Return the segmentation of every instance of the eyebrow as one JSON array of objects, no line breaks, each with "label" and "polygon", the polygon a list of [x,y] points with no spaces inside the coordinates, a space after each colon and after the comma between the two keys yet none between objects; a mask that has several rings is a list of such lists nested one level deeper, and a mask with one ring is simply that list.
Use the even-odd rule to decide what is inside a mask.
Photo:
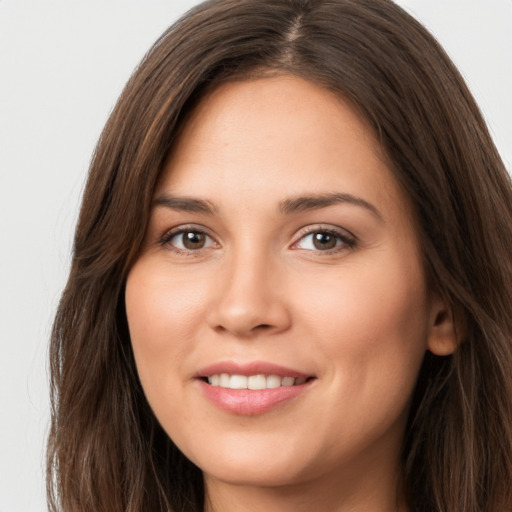
[{"label": "eyebrow", "polygon": [[[287,215],[300,212],[324,208],[336,204],[351,204],[363,208],[367,210],[380,221],[384,221],[383,216],[375,206],[367,201],[354,195],[343,193],[327,193],[325,194],[319,194],[295,197],[284,200],[279,203],[279,211],[283,214]],[[153,206],[165,207],[176,210],[213,215],[217,213],[216,207],[210,201],[195,198],[175,196],[166,194],[158,197],[153,201]]]},{"label": "eyebrow", "polygon": [[163,206],[171,209],[191,212],[208,214],[212,215],[216,213],[216,207],[209,201],[195,198],[185,197],[181,197],[170,195],[162,195],[153,200],[153,206]]},{"label": "eyebrow", "polygon": [[361,207],[367,210],[380,221],[384,221],[384,217],[374,205],[359,197],[350,194],[342,193],[329,193],[325,194],[321,194],[301,196],[284,200],[279,205],[280,211],[284,214],[288,214],[324,208],[336,204],[349,204]]}]

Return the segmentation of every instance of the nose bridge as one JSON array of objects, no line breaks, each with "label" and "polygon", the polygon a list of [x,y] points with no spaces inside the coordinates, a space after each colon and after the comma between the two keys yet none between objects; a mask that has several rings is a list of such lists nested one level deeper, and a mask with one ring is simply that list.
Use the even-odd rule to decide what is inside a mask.
[{"label": "nose bridge", "polygon": [[276,257],[267,249],[261,246],[255,247],[250,241],[233,247],[224,261],[218,275],[218,291],[213,301],[210,319],[211,326],[217,330],[230,332],[238,336],[248,336],[261,330],[276,332],[285,329],[289,322],[289,315],[284,298],[279,287],[282,277]]}]

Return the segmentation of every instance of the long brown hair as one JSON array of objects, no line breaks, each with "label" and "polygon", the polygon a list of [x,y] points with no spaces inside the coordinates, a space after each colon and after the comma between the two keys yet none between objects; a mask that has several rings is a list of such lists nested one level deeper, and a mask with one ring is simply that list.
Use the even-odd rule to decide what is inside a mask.
[{"label": "long brown hair", "polygon": [[144,238],[153,191],[164,161],[187,116],[207,90],[223,82],[271,72],[295,74],[341,94],[372,124],[396,177],[415,205],[429,286],[445,297],[456,317],[461,343],[454,356],[440,357],[427,353],[418,380],[403,448],[402,469],[406,496],[411,510],[421,512],[502,512],[512,509],[512,193],[510,180],[476,105],[457,70],[430,34],[416,21],[389,0],[213,0],[196,7],[161,36],[130,79],[104,129],[93,157],[76,232],[71,272],[55,320],[51,344],[52,421],[48,447],[48,491],[50,508],[67,512],[202,511],[204,497],[201,471],[183,456],[159,426],[146,401],[136,373],[124,311],[124,282]]}]

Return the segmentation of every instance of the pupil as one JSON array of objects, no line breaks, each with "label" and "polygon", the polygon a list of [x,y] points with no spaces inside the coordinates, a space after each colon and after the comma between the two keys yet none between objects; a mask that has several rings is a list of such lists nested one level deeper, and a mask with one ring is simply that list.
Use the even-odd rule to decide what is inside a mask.
[{"label": "pupil", "polygon": [[315,233],[313,239],[313,243],[315,248],[325,250],[334,248],[336,245],[336,238],[332,235],[328,233]]},{"label": "pupil", "polygon": [[205,235],[201,233],[193,232],[188,232],[184,234],[183,241],[184,246],[188,249],[194,249],[203,248],[205,241]]}]

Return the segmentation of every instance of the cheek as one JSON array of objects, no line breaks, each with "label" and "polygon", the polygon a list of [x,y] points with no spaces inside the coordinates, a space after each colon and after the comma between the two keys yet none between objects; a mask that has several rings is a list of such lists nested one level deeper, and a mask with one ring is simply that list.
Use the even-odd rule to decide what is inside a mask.
[{"label": "cheek", "polygon": [[307,286],[309,293],[304,288],[300,296],[304,309],[298,315],[303,331],[312,342],[311,353],[321,354],[322,360],[326,362],[323,380],[326,388],[333,392],[321,410],[328,419],[324,423],[325,435],[332,435],[332,425],[344,425],[343,433],[336,431],[334,436],[341,436],[354,451],[361,449],[367,440],[379,438],[385,432],[402,433],[408,413],[410,400],[425,351],[428,329],[426,296],[422,273],[416,265],[399,265],[384,258],[386,265],[377,265],[377,260],[370,265],[352,265],[324,283],[315,278],[315,287]]},{"label": "cheek", "polygon": [[[180,368],[180,363],[198,338],[194,334],[199,326],[197,319],[198,311],[204,303],[204,290],[183,279],[173,276],[165,265],[154,264],[141,259],[131,270],[126,283],[125,300],[127,317],[131,340],[138,371],[143,387],[148,389],[165,375],[164,381],[170,383],[177,375],[176,368]],[[168,367],[171,362],[173,366],[173,371]]]},{"label": "cheek", "polygon": [[422,271],[416,258],[404,259],[383,251],[370,260],[345,266],[325,277],[317,276],[313,280],[305,279],[295,295],[301,308],[296,314],[305,329],[310,331],[309,337],[316,342],[315,350],[322,352],[330,364],[330,378],[343,382],[339,389],[348,387],[359,392],[367,388],[369,393],[379,393],[379,388],[394,393],[403,393],[403,389],[412,390],[420,364],[426,349],[428,333],[428,309],[426,289]]},{"label": "cheek", "polygon": [[[130,331],[140,333],[142,338],[155,345],[155,349],[169,336],[182,326],[192,325],[199,306],[204,303],[205,288],[197,286],[197,280],[190,282],[190,273],[180,277],[180,273],[169,269],[165,264],[154,264],[140,260],[131,270],[127,280],[125,297],[128,320],[130,327]],[[154,336],[155,331],[159,331],[163,336]]]}]

